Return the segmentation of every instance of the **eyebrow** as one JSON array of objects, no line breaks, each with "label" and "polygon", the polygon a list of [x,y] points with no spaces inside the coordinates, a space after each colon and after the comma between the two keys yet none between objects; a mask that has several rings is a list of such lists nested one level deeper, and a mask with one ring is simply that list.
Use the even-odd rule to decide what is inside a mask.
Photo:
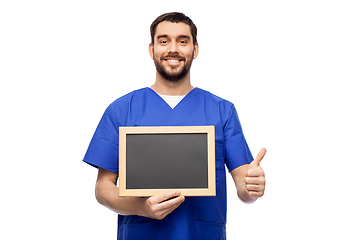
[{"label": "eyebrow", "polygon": [[[190,41],[190,36],[186,35],[180,35],[176,38],[182,38],[189,39]],[[161,35],[157,36],[157,39],[164,38],[168,38],[169,36],[165,34],[163,35]]]},{"label": "eyebrow", "polygon": [[181,35],[177,38],[182,38],[189,39],[190,41],[190,36],[186,35]]}]

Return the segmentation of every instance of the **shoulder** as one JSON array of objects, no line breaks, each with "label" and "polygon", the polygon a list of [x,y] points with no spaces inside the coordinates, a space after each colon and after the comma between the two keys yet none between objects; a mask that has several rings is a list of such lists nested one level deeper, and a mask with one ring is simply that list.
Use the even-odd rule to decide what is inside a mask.
[{"label": "shoulder", "polygon": [[202,89],[198,89],[199,91],[199,95],[205,96],[204,97],[204,104],[205,102],[206,109],[211,110],[211,112],[217,112],[221,118],[221,122],[225,125],[232,117],[236,117],[237,119],[237,112],[235,107],[233,103],[208,91]]},{"label": "shoulder", "polygon": [[112,119],[111,121],[119,125],[123,125],[126,124],[127,119],[130,112],[132,108],[137,108],[141,102],[141,99],[149,92],[148,88],[143,88],[141,89],[135,90],[131,92],[120,97],[108,105],[103,115],[103,119],[105,117]]},{"label": "shoulder", "polygon": [[203,95],[206,100],[215,104],[219,105],[220,108],[230,108],[230,109],[234,107],[234,104],[231,102],[210,92],[202,89],[200,88],[196,88],[199,92],[199,94]]},{"label": "shoulder", "polygon": [[135,90],[118,98],[114,101],[108,106],[108,109],[112,109],[127,106],[133,101],[139,97],[139,96],[143,96],[148,90],[148,88],[140,88],[142,89]]}]

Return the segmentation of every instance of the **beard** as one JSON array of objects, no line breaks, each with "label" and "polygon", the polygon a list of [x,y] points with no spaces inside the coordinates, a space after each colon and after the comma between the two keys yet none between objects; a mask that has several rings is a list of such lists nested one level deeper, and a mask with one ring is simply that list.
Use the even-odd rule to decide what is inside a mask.
[{"label": "beard", "polygon": [[[176,82],[182,79],[186,76],[189,71],[192,64],[193,59],[194,55],[194,50],[191,57],[191,59],[187,59],[177,54],[167,54],[163,56],[160,57],[160,60],[157,60],[156,56],[154,54],[154,61],[156,68],[156,69],[163,78],[167,80],[172,82]],[[180,64],[181,65],[177,66],[166,65],[165,60],[167,58],[173,58],[180,59]]]}]

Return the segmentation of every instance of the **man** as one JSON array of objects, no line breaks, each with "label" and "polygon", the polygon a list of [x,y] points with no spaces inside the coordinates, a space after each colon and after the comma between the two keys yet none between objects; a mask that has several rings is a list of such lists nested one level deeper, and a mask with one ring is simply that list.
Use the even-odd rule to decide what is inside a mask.
[{"label": "man", "polygon": [[[151,25],[151,35],[152,41],[149,46],[149,53],[156,66],[156,82],[149,88],[145,88],[134,91],[114,101],[106,110],[96,130],[85,157],[84,161],[98,168],[98,176],[96,184],[96,197],[99,203],[118,213],[118,239],[186,239],[226,239],[225,227],[226,221],[226,185],[225,164],[231,173],[237,188],[238,197],[245,202],[253,202],[264,194],[265,184],[264,173],[259,163],[265,154],[265,149],[261,150],[254,162],[248,147],[235,109],[233,104],[206,91],[192,86],[190,82],[190,70],[192,62],[198,55],[199,47],[196,39],[197,29],[191,19],[181,13],[167,13],[158,17]],[[125,197],[119,197],[117,184],[118,174],[118,127],[123,126],[192,126],[195,125],[215,125],[216,159],[216,197],[183,197],[180,191],[175,191],[147,198]]]}]

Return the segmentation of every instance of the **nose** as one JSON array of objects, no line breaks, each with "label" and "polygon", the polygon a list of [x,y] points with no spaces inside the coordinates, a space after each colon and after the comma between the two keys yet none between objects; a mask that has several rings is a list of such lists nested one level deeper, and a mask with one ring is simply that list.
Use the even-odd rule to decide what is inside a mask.
[{"label": "nose", "polygon": [[177,53],[179,52],[178,45],[176,41],[171,41],[171,43],[169,45],[168,52],[171,53]]}]

